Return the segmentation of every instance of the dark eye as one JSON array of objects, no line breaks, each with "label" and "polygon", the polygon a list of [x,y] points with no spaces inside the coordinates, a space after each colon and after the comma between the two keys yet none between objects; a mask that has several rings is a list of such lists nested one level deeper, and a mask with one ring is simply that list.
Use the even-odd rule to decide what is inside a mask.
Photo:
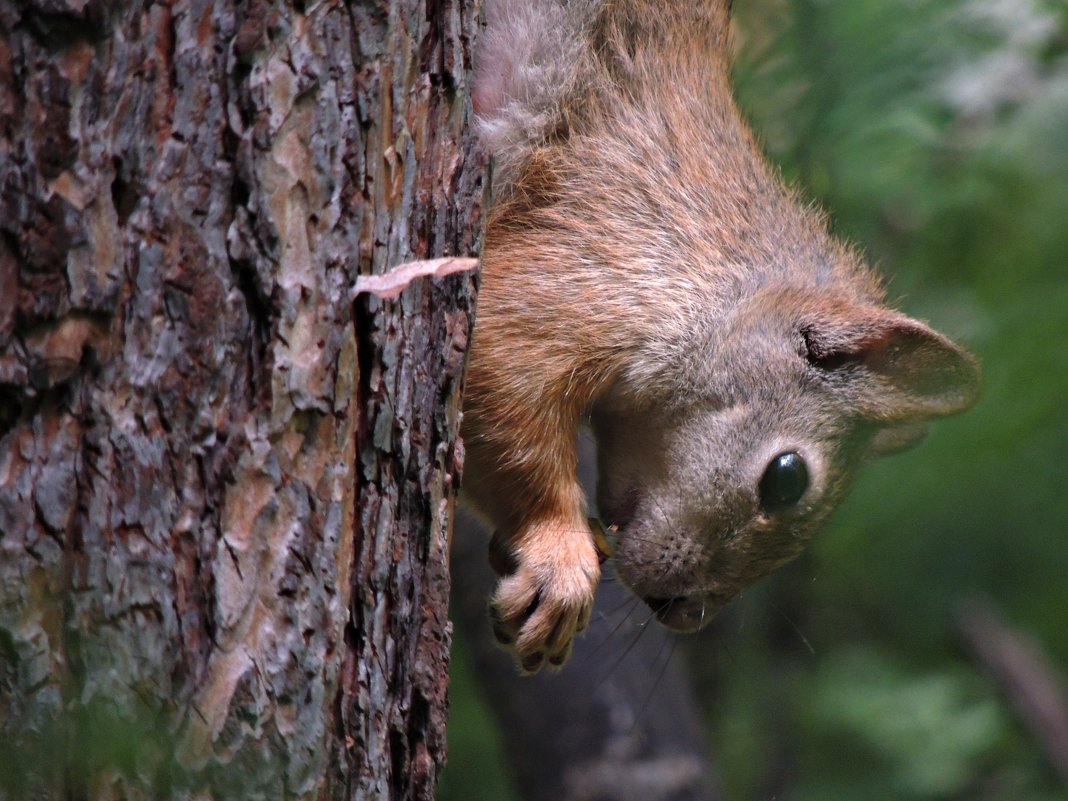
[{"label": "dark eye", "polygon": [[777,455],[768,465],[759,483],[760,505],[765,512],[771,513],[783,510],[796,504],[804,496],[809,484],[809,477],[806,465],[801,456],[794,451]]}]

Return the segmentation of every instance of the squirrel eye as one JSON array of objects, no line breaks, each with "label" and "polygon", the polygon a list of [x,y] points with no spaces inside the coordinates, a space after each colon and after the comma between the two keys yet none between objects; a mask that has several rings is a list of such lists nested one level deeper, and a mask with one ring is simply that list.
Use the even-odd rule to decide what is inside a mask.
[{"label": "squirrel eye", "polygon": [[807,467],[801,456],[795,452],[788,452],[776,456],[768,465],[759,483],[760,505],[765,512],[771,513],[783,510],[794,505],[804,496],[809,484],[809,477]]}]

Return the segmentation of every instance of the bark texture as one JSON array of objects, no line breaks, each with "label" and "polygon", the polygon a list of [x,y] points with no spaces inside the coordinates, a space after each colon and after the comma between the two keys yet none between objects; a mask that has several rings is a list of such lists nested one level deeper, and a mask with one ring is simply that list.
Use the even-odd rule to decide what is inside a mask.
[{"label": "bark texture", "polygon": [[466,134],[467,77],[476,6],[463,0],[286,4],[265,0],[119,4],[104,0],[0,0],[0,798],[429,798],[441,760],[447,659],[445,540],[457,467],[453,444],[473,293],[471,274],[418,283],[394,301],[350,297],[356,276],[415,258],[472,253],[477,245],[482,174]]}]

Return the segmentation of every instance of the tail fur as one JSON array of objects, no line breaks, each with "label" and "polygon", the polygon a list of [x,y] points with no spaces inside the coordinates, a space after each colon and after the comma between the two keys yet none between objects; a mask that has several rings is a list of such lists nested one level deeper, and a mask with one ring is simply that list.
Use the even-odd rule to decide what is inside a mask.
[{"label": "tail fur", "polygon": [[550,138],[560,124],[563,106],[577,80],[588,44],[586,33],[596,0],[488,0],[485,4],[487,27],[480,39],[476,67],[475,107],[479,134],[490,155],[496,160],[496,181],[500,181],[531,147]]}]

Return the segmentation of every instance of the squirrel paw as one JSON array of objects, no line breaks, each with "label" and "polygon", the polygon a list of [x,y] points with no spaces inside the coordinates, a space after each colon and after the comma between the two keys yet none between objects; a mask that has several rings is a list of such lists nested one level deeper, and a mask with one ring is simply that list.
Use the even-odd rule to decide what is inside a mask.
[{"label": "squirrel paw", "polygon": [[494,635],[499,642],[513,651],[524,673],[533,675],[547,662],[554,667],[561,667],[569,658],[574,637],[588,626],[599,575],[598,557],[588,530],[575,537],[574,528],[542,525],[526,532],[510,554],[501,554],[507,546],[496,534],[490,546],[491,562],[498,571],[506,574],[500,582],[491,603],[491,613]]}]

